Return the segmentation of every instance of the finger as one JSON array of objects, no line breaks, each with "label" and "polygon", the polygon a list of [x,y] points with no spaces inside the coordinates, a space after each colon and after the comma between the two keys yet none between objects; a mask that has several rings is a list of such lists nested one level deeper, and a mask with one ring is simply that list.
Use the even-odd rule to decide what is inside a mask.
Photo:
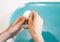
[{"label": "finger", "polygon": [[34,20],[38,18],[41,19],[43,18],[36,12],[34,12],[34,18],[35,16]]},{"label": "finger", "polygon": [[20,19],[21,21],[21,19],[23,16],[19,17],[11,24],[13,25],[17,24]]},{"label": "finger", "polygon": [[24,23],[24,24],[28,24],[28,19],[26,19]]},{"label": "finger", "polygon": [[23,25],[26,19],[25,17],[22,17],[17,24],[19,27],[20,25],[21,27],[22,23]]},{"label": "finger", "polygon": [[29,16],[28,21],[29,23],[33,21],[33,16],[34,18],[33,13],[32,11]]},{"label": "finger", "polygon": [[33,11],[34,15],[34,20],[36,20],[39,16],[37,12]]},{"label": "finger", "polygon": [[25,27],[24,28],[24,29],[28,29],[28,26],[27,26]]},{"label": "finger", "polygon": [[32,11],[33,15],[33,22],[36,17],[37,16],[35,11]]},{"label": "finger", "polygon": [[36,19],[37,15],[35,11],[33,11],[34,15],[34,21]]},{"label": "finger", "polygon": [[19,28],[23,29],[21,28],[28,29],[28,26],[24,25],[23,25]]}]

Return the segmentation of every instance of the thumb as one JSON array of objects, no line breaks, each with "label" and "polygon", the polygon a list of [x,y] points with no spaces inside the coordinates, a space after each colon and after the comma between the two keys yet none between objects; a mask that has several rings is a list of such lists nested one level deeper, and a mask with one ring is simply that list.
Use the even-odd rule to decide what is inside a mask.
[{"label": "thumb", "polygon": [[22,17],[17,24],[19,26],[23,25],[26,19],[25,17]]}]

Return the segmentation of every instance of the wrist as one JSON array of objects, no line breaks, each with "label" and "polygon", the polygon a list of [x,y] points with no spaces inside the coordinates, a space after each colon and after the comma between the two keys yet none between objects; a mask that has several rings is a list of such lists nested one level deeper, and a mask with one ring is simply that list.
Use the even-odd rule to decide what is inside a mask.
[{"label": "wrist", "polygon": [[2,42],[6,42],[10,37],[10,35],[8,31],[5,31],[1,33],[0,36],[0,41]]},{"label": "wrist", "polygon": [[32,38],[33,38],[35,42],[44,42],[43,37],[41,32],[41,34],[36,32],[34,33],[32,33]]},{"label": "wrist", "polygon": [[7,38],[6,36],[7,39],[11,38],[11,33],[10,35],[9,31],[5,31]]},{"label": "wrist", "polygon": [[12,34],[11,30],[7,29],[6,31],[9,35],[9,38],[12,38]]}]

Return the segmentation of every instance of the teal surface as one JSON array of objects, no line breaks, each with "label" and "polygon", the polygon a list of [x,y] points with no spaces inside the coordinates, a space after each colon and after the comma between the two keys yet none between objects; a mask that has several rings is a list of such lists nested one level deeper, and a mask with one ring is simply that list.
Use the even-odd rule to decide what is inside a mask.
[{"label": "teal surface", "polygon": [[[27,3],[24,7],[16,9],[16,10],[12,15],[9,22],[9,25],[17,18],[22,15],[23,15],[24,12],[28,10],[33,10],[37,12],[44,20],[44,23],[42,35],[44,39],[45,42],[60,42],[60,3],[58,2],[29,2],[31,3]],[[17,36],[13,38],[15,42],[34,42],[28,30],[26,29],[21,32],[20,32],[16,35]],[[38,6],[34,4],[46,4],[43,6]],[[33,4],[33,5],[32,6],[32,4]]]}]

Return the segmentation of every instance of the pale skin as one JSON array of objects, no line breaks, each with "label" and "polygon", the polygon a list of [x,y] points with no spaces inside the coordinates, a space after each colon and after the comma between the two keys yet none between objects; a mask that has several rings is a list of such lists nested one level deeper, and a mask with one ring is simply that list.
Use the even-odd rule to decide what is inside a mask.
[{"label": "pale skin", "polygon": [[[16,36],[21,29],[20,27],[25,24],[24,23],[27,23],[28,24],[28,29],[34,41],[34,42],[44,42],[42,35],[43,19],[36,13],[34,11],[31,11],[31,12],[27,20],[24,16],[22,16],[18,18],[8,28],[7,30],[6,30],[0,34],[0,42],[6,42],[9,39],[13,37]],[[2,37],[4,37],[2,38]],[[28,20],[28,21],[27,21]]]}]

